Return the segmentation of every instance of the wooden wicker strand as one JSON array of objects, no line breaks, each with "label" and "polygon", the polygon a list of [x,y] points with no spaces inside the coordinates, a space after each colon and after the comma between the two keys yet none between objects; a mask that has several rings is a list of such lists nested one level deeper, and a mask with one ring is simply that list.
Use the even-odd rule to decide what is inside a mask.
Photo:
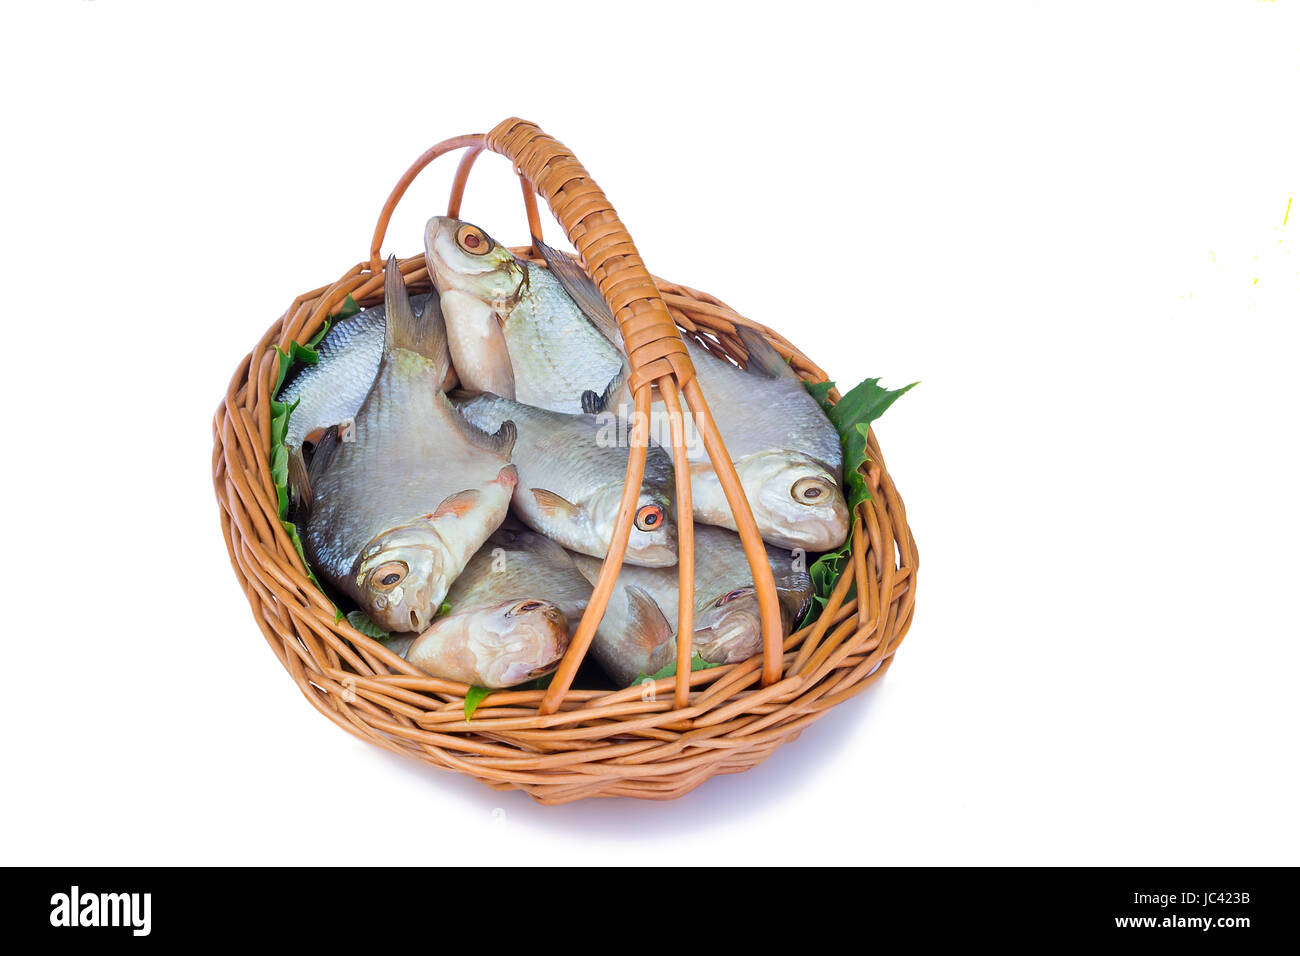
[{"label": "wooden wicker strand", "polygon": [[[574,156],[563,145],[527,121],[512,117],[496,127],[485,136],[487,147],[511,159],[521,173],[546,200],[579,253],[618,322],[627,351],[630,369],[629,382],[640,415],[640,394],[657,380],[668,378],[680,385],[734,517],[755,585],[759,605],[763,640],[763,684],[770,684],[779,679],[782,632],[779,600],[763,542],[733,465],[697,385],[687,349],[658,290],[629,235],[603,193]],[[561,668],[542,703],[542,713],[553,713],[569,685],[561,678],[576,671],[576,664]],[[609,597],[597,591],[578,629],[578,635],[594,632]],[[681,604],[693,600],[693,579],[680,595]],[[576,635],[567,655],[586,653]],[[693,520],[679,509],[679,525]],[[604,564],[616,563],[613,547]],[[632,472],[629,468],[625,499],[632,484]]]},{"label": "wooden wicker strand", "polygon": [[[545,805],[604,795],[663,800],[683,795],[713,775],[740,772],[757,764],[833,707],[883,677],[914,616],[918,557],[904,507],[873,434],[869,431],[867,482],[873,496],[853,514],[850,562],[814,625],[797,630],[759,658],[694,673],[679,665],[677,676],[618,690],[567,689],[553,713],[540,713],[542,690],[496,691],[482,701],[471,722],[464,719],[465,684],[424,674],[351,626],[314,585],[280,521],[269,465],[270,402],[281,359],[275,349],[312,337],[349,294],[365,308],[383,301],[379,251],[392,210],[416,173],[438,156],[462,147],[476,155],[488,147],[486,136],[468,136],[438,144],[409,169],[385,203],[368,260],[348,270],[338,281],[299,296],[239,364],[213,419],[213,481],[227,553],[265,639],[291,678],[315,708],[344,730],[392,752],[473,777],[495,789],[520,789]],[[672,321],[713,350],[744,358],[734,330],[742,325],[762,333],[809,381],[825,381],[825,373],[779,334],[740,316],[718,299],[688,287],[649,277]],[[585,255],[636,256],[630,241],[607,229],[607,213],[599,213]],[[561,187],[555,200],[579,220],[601,207],[589,191]],[[400,261],[402,275],[413,292],[430,288],[422,255]],[[672,371],[650,378],[671,410],[681,379]],[[472,159],[463,158],[450,204],[457,212]],[[653,340],[637,341],[654,363],[674,353],[668,339],[665,354],[655,354]],[[517,166],[539,162],[539,146],[530,141]],[[763,682],[765,663],[775,655],[777,680]],[[530,211],[530,232],[538,236],[535,211]],[[525,177],[525,202],[535,191]]]}]

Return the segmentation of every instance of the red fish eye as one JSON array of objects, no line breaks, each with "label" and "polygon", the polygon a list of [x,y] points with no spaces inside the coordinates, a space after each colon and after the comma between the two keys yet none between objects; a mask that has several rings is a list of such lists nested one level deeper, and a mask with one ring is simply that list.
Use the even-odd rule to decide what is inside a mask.
[{"label": "red fish eye", "polygon": [[493,241],[484,233],[476,227],[470,224],[461,224],[455,235],[455,240],[462,250],[476,256],[482,256],[488,254],[493,249]]},{"label": "red fish eye", "polygon": [[664,518],[664,513],[662,508],[656,505],[646,505],[638,510],[635,521],[636,527],[643,531],[649,531],[659,527]]}]

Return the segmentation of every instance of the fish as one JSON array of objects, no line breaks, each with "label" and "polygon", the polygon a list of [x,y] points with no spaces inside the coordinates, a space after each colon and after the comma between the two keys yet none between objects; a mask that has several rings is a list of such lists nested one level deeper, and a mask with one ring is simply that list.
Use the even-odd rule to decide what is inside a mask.
[{"label": "fish", "polygon": [[[622,566],[604,616],[591,645],[591,653],[613,681],[627,687],[641,677],[654,674],[675,660],[679,588],[678,570]],[[739,536],[730,530],[703,524],[695,528],[695,571],[693,652],[711,664],[736,663],[762,652],[762,640],[759,604],[750,569]],[[767,553],[777,587],[783,626],[786,630],[805,613],[812,599],[812,583],[802,558],[768,546]],[[575,566],[594,586],[601,569],[601,561],[586,555],[569,554]]]},{"label": "fish", "polygon": [[312,495],[295,515],[306,557],[319,574],[352,599],[379,625],[390,632],[422,631],[429,625],[456,576],[506,515],[518,478],[509,458],[515,435],[514,424],[507,422],[493,435],[471,425],[451,404],[442,388],[450,362],[443,324],[429,313],[422,322],[416,317],[395,260],[390,257],[385,274],[385,349],[375,379],[358,410],[350,436],[332,425],[315,449],[308,476]]},{"label": "fish", "polygon": [[[316,349],[318,360],[316,364],[303,366],[291,373],[277,395],[277,400],[295,406],[287,424],[285,444],[291,453],[301,448],[308,437],[331,426],[351,422],[374,382],[383,354],[386,309],[382,304],[359,312],[334,324]],[[433,293],[411,296],[410,300],[419,320],[424,322],[430,299],[434,310],[438,309],[437,297]],[[432,312],[427,319],[441,321]]]},{"label": "fish", "polygon": [[[683,337],[711,416],[727,449],[763,540],[776,547],[822,553],[843,546],[849,533],[849,517],[842,481],[843,457],[841,438],[821,407],[779,352],[757,331],[738,325],[736,331],[748,354],[746,369],[713,354],[688,335]],[[690,462],[693,516],[701,522],[737,530],[737,525],[718,476],[683,396],[686,458]],[[622,347],[615,320],[594,283],[574,258],[535,241],[552,274],[597,329]],[[627,419],[633,405],[624,380],[612,382],[603,395],[585,394],[584,409],[591,413],[613,413]],[[666,404],[657,396],[651,410],[650,435],[664,446],[671,442]]]},{"label": "fish", "polygon": [[595,327],[548,269],[522,260],[473,224],[439,215],[428,221],[425,233],[425,258],[445,316],[452,359],[464,388],[476,392],[488,392],[541,408],[568,413],[582,413],[584,392],[604,395],[614,383],[626,379],[626,366],[620,349]]},{"label": "fish", "polygon": [[[452,397],[464,417],[485,431],[494,431],[506,421],[514,421],[518,436],[511,456],[520,476],[513,500],[513,511],[527,526],[571,550],[599,557],[606,556],[613,536],[629,460],[628,443],[617,441],[617,432],[594,416],[559,412],[529,406],[488,393]],[[661,447],[649,447],[624,561],[657,568],[677,563],[677,534],[675,512],[675,479],[671,458]]]},{"label": "fish", "polygon": [[435,676],[488,688],[511,687],[554,671],[569,645],[571,629],[577,625],[593,590],[558,544],[512,523],[498,528],[468,563],[445,596],[450,609],[412,642],[404,655],[409,662]]}]

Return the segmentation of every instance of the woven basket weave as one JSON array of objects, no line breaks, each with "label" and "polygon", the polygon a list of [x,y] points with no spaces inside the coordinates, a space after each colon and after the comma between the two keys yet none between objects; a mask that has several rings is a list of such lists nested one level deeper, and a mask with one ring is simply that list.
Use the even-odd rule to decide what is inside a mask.
[{"label": "woven basket weave", "polygon": [[[350,269],[337,282],[299,296],[240,364],[214,417],[214,483],[230,558],[270,647],[314,706],[341,727],[386,749],[474,777],[496,789],[521,789],[546,805],[602,795],[671,800],[712,776],[749,769],[828,710],[882,676],[912,621],[918,556],[901,500],[885,468],[874,434],[869,434],[867,481],[873,496],[853,514],[851,560],[817,622],[787,637],[782,636],[774,585],[751,514],[705,406],[679,327],[713,349],[744,360],[736,326],[755,328],[809,381],[826,381],[825,373],[777,333],[742,317],[713,296],[650,276],[604,194],[567,149],[530,123],[509,118],[487,134],[450,139],[427,151],[402,177],[382,210],[368,260]],[[628,349],[635,406],[646,411],[656,388],[672,411],[679,389],[691,408],[732,503],[763,608],[764,652],[748,662],[689,672],[693,557],[687,469],[678,467],[680,573],[682,577],[678,676],[613,692],[570,687],[607,601],[625,550],[645,458],[645,430],[634,428],[627,487],[611,549],[588,610],[548,691],[495,691],[482,701],[469,722],[464,715],[466,684],[427,676],[351,626],[313,584],[281,523],[269,463],[271,392],[278,377],[280,350],[309,339],[350,294],[363,307],[382,302],[383,276],[379,251],[393,210],[414,177],[438,156],[466,149],[454,182],[448,214],[456,218],[471,167],[485,148],[509,158],[520,176],[532,236],[541,236],[536,194],[544,196],[613,311]],[[401,261],[401,273],[412,292],[431,288],[423,255]],[[673,417],[675,463],[685,460],[680,417]]]}]

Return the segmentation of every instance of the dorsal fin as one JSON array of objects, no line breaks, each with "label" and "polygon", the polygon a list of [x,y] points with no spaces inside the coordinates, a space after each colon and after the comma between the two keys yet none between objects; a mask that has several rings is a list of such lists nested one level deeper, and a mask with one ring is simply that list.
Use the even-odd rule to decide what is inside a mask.
[{"label": "dorsal fin", "polygon": [[772,378],[790,377],[799,381],[799,377],[794,371],[784,357],[757,331],[737,324],[736,331],[748,354],[747,368],[751,371],[757,372]]},{"label": "dorsal fin", "polygon": [[312,499],[311,484],[302,446],[299,445],[288,450],[287,477],[288,488],[291,494],[291,501],[303,509],[309,508]]},{"label": "dorsal fin", "polygon": [[547,264],[548,268],[566,292],[592,324],[616,347],[622,350],[622,339],[614,316],[595,283],[574,257],[550,247],[535,237],[532,242]]},{"label": "dorsal fin", "polygon": [[[306,479],[308,487],[313,487],[317,485],[319,477],[326,472],[339,446],[338,425],[332,425],[325,431],[315,446],[310,465],[306,471]],[[303,508],[310,509],[310,500],[304,500],[301,504]]]},{"label": "dorsal fin", "polygon": [[450,365],[450,354],[438,294],[432,293],[426,302],[422,316],[417,317],[395,256],[390,256],[385,268],[385,355],[396,349],[404,349],[426,357],[433,365],[438,381],[442,382]]}]

